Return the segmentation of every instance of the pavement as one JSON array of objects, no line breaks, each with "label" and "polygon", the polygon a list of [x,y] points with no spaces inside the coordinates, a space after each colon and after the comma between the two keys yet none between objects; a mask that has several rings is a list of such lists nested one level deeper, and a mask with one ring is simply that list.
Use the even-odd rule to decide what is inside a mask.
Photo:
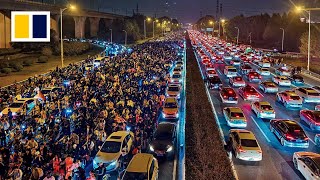
[{"label": "pavement", "polygon": [[[300,172],[296,171],[293,166],[292,157],[293,153],[297,151],[304,151],[319,152],[320,148],[316,146],[314,142],[315,132],[311,132],[308,125],[300,121],[299,114],[299,109],[287,109],[275,100],[275,94],[264,94],[258,87],[258,83],[251,83],[246,80],[246,83],[255,87],[262,96],[261,101],[268,101],[275,110],[276,112],[276,118],[296,120],[300,124],[310,139],[310,144],[308,149],[285,147],[281,146],[280,142],[269,129],[269,120],[260,119],[251,111],[250,102],[246,101],[239,97],[239,104],[223,104],[220,99],[218,90],[209,90],[209,99],[211,102],[217,116],[217,122],[220,126],[225,140],[227,141],[230,128],[227,124],[222,111],[223,108],[233,106],[241,108],[246,116],[248,125],[247,125],[246,129],[252,131],[255,135],[263,152],[263,160],[260,162],[247,162],[236,159],[232,156],[232,161],[234,165],[236,174],[240,180],[255,179],[304,179]],[[319,79],[309,77],[302,74],[306,83],[302,85],[293,85],[290,87],[280,87],[278,91],[282,91],[294,88],[298,86],[308,87],[320,84]],[[223,73],[223,69],[226,64],[214,64],[217,72],[223,83],[223,86],[230,86],[229,81]],[[314,102],[303,105],[302,109],[308,109],[313,110],[315,106]],[[272,75],[263,77],[262,81],[267,80],[271,80],[271,77],[274,76],[274,68],[269,68]],[[199,60],[200,71],[204,76],[205,68]],[[251,65],[253,69],[257,69],[258,65],[252,64]],[[238,94],[238,88],[235,88],[235,89]],[[197,59],[201,58],[196,55]]]}]

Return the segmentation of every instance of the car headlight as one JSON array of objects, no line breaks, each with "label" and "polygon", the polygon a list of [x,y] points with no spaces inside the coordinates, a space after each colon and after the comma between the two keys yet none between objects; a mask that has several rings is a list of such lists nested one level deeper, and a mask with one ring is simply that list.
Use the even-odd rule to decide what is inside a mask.
[{"label": "car headlight", "polygon": [[170,145],[166,152],[171,152],[173,149],[172,145],[171,147]]},{"label": "car headlight", "polygon": [[163,111],[162,113],[162,117],[165,118],[166,115]]},{"label": "car headlight", "polygon": [[150,145],[149,149],[151,150],[149,151],[154,151],[154,149],[152,145]]},{"label": "car headlight", "polygon": [[179,113],[176,113],[176,117],[179,117]]},{"label": "car headlight", "polygon": [[12,116],[16,116],[17,114],[18,113],[14,112],[13,111]]}]

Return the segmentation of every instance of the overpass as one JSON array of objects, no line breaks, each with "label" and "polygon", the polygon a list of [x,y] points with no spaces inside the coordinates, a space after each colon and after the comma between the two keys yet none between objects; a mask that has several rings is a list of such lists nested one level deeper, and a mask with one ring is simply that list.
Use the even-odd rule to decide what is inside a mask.
[{"label": "overpass", "polygon": [[[71,11],[67,10],[63,12],[63,36],[69,38],[85,38],[96,37],[99,30],[104,29],[112,24],[114,19],[123,19],[125,16],[108,13],[92,11],[88,10],[78,9],[75,11]],[[0,0],[0,48],[10,48],[11,30],[11,11],[50,11],[51,15],[50,21],[51,29],[55,30],[58,33],[60,33],[60,9],[65,7],[57,5],[39,3],[30,1],[20,0]]]}]

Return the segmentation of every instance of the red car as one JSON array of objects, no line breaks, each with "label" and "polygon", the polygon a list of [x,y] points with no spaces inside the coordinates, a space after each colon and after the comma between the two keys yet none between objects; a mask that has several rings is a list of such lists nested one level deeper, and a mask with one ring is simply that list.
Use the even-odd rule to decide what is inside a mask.
[{"label": "red car", "polygon": [[301,110],[300,113],[300,118],[303,122],[304,120],[306,124],[308,124],[311,130],[320,130],[320,111],[306,110]]},{"label": "red car", "polygon": [[255,81],[260,82],[262,78],[260,74],[256,72],[249,72],[247,75],[247,77],[249,81],[250,82],[251,82]]}]

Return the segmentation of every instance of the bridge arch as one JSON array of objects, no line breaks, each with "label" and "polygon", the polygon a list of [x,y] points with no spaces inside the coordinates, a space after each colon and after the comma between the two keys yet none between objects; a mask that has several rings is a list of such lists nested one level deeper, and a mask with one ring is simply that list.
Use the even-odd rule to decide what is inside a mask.
[{"label": "bridge arch", "polygon": [[[63,32],[63,38],[75,38],[75,21],[73,17],[72,16],[68,16],[64,15],[63,18],[63,28],[62,26]],[[59,28],[60,30],[61,17],[59,19]]]}]

